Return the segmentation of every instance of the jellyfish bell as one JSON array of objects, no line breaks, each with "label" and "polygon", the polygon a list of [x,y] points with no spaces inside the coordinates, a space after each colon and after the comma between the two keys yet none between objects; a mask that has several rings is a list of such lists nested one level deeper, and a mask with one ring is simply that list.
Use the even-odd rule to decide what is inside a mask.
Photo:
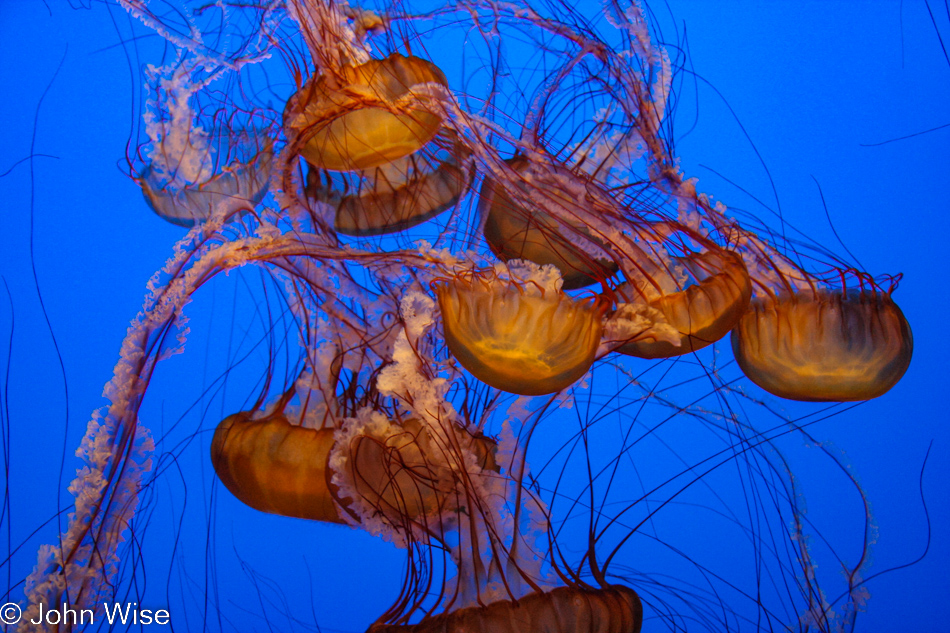
[{"label": "jellyfish bell", "polygon": [[448,82],[441,70],[432,63],[420,58],[393,53],[384,59],[372,59],[362,64],[350,64],[312,76],[301,89],[290,98],[284,111],[284,127],[289,139],[300,138],[300,155],[317,168],[339,171],[363,170],[383,165],[404,157],[417,151],[434,137],[442,126],[442,117],[420,106],[411,91],[426,84],[435,84],[448,89]]},{"label": "jellyfish bell", "polygon": [[466,164],[469,153],[459,142],[455,133],[443,128],[433,140],[418,151],[375,167],[352,172],[335,172],[309,167],[306,190],[310,197],[327,204],[335,209],[334,227],[340,233],[357,237],[387,234],[408,229],[432,218],[455,205],[468,186],[472,173]]},{"label": "jellyfish bell", "polygon": [[452,517],[466,501],[461,496],[459,472],[467,472],[469,477],[478,477],[499,471],[495,461],[496,443],[482,434],[474,434],[456,424],[447,424],[440,432],[412,417],[396,423],[377,413],[371,416],[368,425],[355,418],[341,429],[330,461],[336,498],[342,506],[353,509],[353,516],[383,516],[390,525],[404,530],[408,521],[425,524],[429,530],[441,535],[445,527],[439,517],[447,513]]},{"label": "jellyfish bell", "polygon": [[675,332],[674,337],[649,335],[639,337],[619,345],[615,351],[632,356],[649,359],[667,358],[694,352],[721,339],[732,330],[748,307],[752,292],[751,281],[741,257],[733,252],[721,249],[711,249],[675,258],[674,265],[683,266],[695,282],[684,287],[662,267],[647,281],[636,284],[627,281],[618,288],[617,294],[633,302],[644,302],[659,313],[660,320]]},{"label": "jellyfish bell", "polygon": [[516,600],[500,600],[481,606],[468,607],[430,617],[412,625],[372,625],[367,633],[446,633],[450,632],[493,633],[640,633],[644,611],[639,596],[633,590],[619,584],[598,589],[579,587],[560,587],[544,592],[535,592]]},{"label": "jellyfish bell", "polygon": [[[594,257],[566,238],[565,231],[571,230],[574,234],[590,241],[591,248],[599,250],[601,246],[579,221],[571,222],[569,228],[541,209],[520,204],[495,180],[487,177],[480,191],[479,212],[484,219],[484,236],[492,251],[503,261],[522,259],[541,265],[552,264],[560,270],[564,281],[563,288],[569,290],[587,286],[612,276],[617,270],[616,264],[606,258],[606,252],[600,257]],[[561,208],[568,215],[581,204],[564,191],[545,189],[542,193],[550,200],[550,204]],[[527,173],[532,167],[530,162],[521,156],[504,161],[519,177]],[[571,172],[564,167],[552,166],[553,177],[572,178]],[[517,184],[520,195],[527,197],[531,187],[523,182]]]},{"label": "jellyfish bell", "polygon": [[770,393],[788,399],[806,401],[851,401],[871,399],[883,395],[899,381],[909,367],[913,350],[912,332],[906,318],[888,293],[874,289],[841,291],[824,290],[787,293],[755,299],[732,332],[732,347],[739,366],[752,381]]},{"label": "jellyfish bell", "polygon": [[[133,179],[138,183],[149,206],[157,215],[174,224],[190,228],[216,214],[223,217],[244,209],[253,208],[263,199],[267,189],[274,157],[273,146],[276,129],[272,114],[259,107],[240,107],[230,98],[218,96],[210,97],[201,91],[206,82],[203,64],[181,57],[174,65],[148,71],[151,80],[144,130],[149,140],[142,144],[130,167]],[[202,120],[200,112],[215,110],[212,120]]]},{"label": "jellyfish bell", "polygon": [[344,523],[337,509],[329,485],[331,474],[328,470],[327,463],[334,440],[334,428],[314,429],[291,424],[283,414],[278,413],[259,419],[253,419],[253,412],[241,412],[225,418],[217,427],[211,444],[211,460],[218,477],[229,491],[243,503],[257,510],[284,516],[338,523]]},{"label": "jellyfish bell", "polygon": [[265,149],[248,164],[233,163],[217,174],[202,183],[177,187],[162,183],[150,166],[136,179],[150,208],[160,217],[173,224],[190,228],[217,213],[228,214],[232,212],[255,207],[263,198],[267,191],[272,159],[271,145],[268,141]]},{"label": "jellyfish bell", "polygon": [[429,429],[413,418],[393,424],[377,413],[373,424],[350,433],[345,422],[342,427],[312,428],[292,424],[281,411],[256,419],[253,412],[242,412],[227,417],[217,427],[211,445],[211,460],[217,476],[231,493],[249,507],[272,514],[335,523],[348,523],[341,511],[359,521],[360,513],[354,509],[354,500],[370,505],[372,514],[382,513],[393,525],[402,526],[405,521],[457,510],[455,472],[467,467],[467,455],[473,455],[476,473],[497,471],[495,441],[483,435],[470,433],[457,425],[452,425],[453,438],[449,443],[436,441]]},{"label": "jellyfish bell", "polygon": [[[190,227],[207,219],[216,213],[228,214],[234,211],[255,207],[263,198],[267,191],[273,160],[273,142],[269,129],[225,129],[217,130],[208,145],[197,141],[189,144],[185,150],[175,150],[163,141],[157,142],[151,152],[153,157],[134,179],[138,183],[149,206],[157,215],[174,224]],[[187,162],[203,163],[203,167],[190,177],[182,174],[189,171],[182,165]],[[213,166],[215,162],[221,163],[231,159],[214,173]],[[155,158],[157,152],[162,156],[159,160]]]},{"label": "jellyfish bell", "polygon": [[562,390],[581,378],[593,364],[601,335],[605,304],[599,301],[580,301],[551,289],[539,290],[533,286],[498,279],[482,280],[474,277],[471,281],[457,280],[436,283],[435,288],[441,312],[446,344],[456,359],[479,380],[499,389],[522,395],[542,395]]}]

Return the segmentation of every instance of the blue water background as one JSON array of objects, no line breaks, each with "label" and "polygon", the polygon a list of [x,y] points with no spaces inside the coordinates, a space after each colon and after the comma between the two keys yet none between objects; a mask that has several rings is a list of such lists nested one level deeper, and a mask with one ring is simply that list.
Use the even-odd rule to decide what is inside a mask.
[{"label": "blue water background", "polygon": [[[754,3],[672,2],[670,11],[687,34],[692,68],[727,100],[701,86],[697,126],[677,147],[685,172],[700,178],[699,187],[732,207],[763,211],[729,180],[774,208],[773,182],[786,220],[840,254],[814,180],[820,183],[837,234],[869,271],[905,274],[895,297],[915,331],[915,359],[904,379],[889,394],[822,421],[812,433],[841,449],[871,500],[878,533],[872,573],[917,560],[927,544],[927,528],[918,484],[925,453],[934,443],[922,482],[933,532],[927,557],[912,567],[882,575],[869,583],[871,600],[856,629],[869,632],[941,632],[950,627],[950,448],[947,254],[950,127],[895,141],[950,122],[950,66],[936,34],[950,40],[947,13],[936,13],[937,29],[922,3]],[[114,7],[73,10],[63,2],[9,1],[0,3],[0,213],[0,275],[0,353],[0,379],[5,395],[8,509],[0,534],[0,560],[21,543],[0,581],[15,583],[33,567],[37,545],[55,542],[56,528],[46,521],[71,500],[65,489],[78,464],[72,454],[112,372],[128,322],[141,308],[147,279],[164,264],[182,231],[150,213],[136,185],[124,175],[126,147],[137,113],[131,99],[142,97],[138,74],[155,42],[140,42],[143,58],[129,58],[116,32],[128,33],[126,12]],[[395,596],[401,571],[401,552],[364,534],[343,528],[251,515],[242,523],[220,513],[213,527],[241,546],[232,555],[284,561],[315,604],[284,605],[328,630],[362,631]],[[210,574],[223,595],[214,595],[237,622],[263,607],[225,596],[230,578],[214,576],[214,565],[195,558],[190,577],[167,577],[166,555],[174,544],[176,515],[157,513],[147,531],[155,569],[142,593],[150,606],[161,607],[166,590],[193,601]],[[186,503],[203,504],[214,474],[196,449],[166,486],[153,491]],[[805,486],[811,516],[836,517],[837,492],[824,493],[820,471],[810,472],[806,459],[796,473]],[[168,389],[147,408],[155,434],[177,421],[182,405]],[[204,306],[222,320],[231,308],[225,293]],[[282,592],[259,576],[262,594],[277,600]],[[187,349],[201,360],[200,338]],[[251,618],[248,630],[267,630]]]}]

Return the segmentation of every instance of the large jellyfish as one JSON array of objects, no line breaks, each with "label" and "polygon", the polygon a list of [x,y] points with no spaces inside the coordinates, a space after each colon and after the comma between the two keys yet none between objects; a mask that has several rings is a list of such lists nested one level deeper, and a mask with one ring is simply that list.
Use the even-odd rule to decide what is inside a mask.
[{"label": "large jellyfish", "polygon": [[121,2],[84,9],[5,6],[1,45],[22,63],[0,69],[23,98],[0,105],[10,130],[0,167],[10,223],[4,241],[2,430],[5,460],[5,619],[20,609],[19,631],[81,630],[55,608],[90,609],[86,630],[114,629],[104,605],[133,605],[131,618],[166,610],[178,630],[568,631],[751,630],[929,630],[945,619],[947,544],[928,528],[946,521],[947,464],[940,418],[935,397],[947,376],[933,363],[950,349],[934,330],[936,254],[946,227],[933,186],[949,166],[941,124],[950,73],[940,46],[950,27],[928,10],[812,16],[798,27],[777,6],[727,21],[712,8],[612,3],[575,8],[565,3],[352,3],[295,0],[253,3]]}]

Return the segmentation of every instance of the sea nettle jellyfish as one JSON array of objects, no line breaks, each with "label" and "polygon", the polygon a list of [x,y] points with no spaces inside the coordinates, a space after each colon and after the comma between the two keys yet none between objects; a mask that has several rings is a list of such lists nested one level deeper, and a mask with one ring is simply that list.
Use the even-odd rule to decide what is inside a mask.
[{"label": "sea nettle jellyfish", "polygon": [[273,155],[274,124],[265,112],[220,111],[206,124],[210,130],[195,122],[196,101],[206,82],[198,79],[186,61],[168,72],[170,76],[163,76],[151,71],[148,76],[154,95],[147,105],[145,130],[150,140],[142,147],[133,167],[133,176],[141,188],[148,204],[157,215],[174,224],[189,227],[208,218],[215,212],[224,214],[254,208],[266,193]]},{"label": "sea nettle jellyfish", "polygon": [[284,116],[288,137],[301,136],[300,155],[317,168],[340,171],[372,168],[387,164],[416,152],[437,134],[442,125],[441,117],[415,104],[413,90],[431,84],[447,88],[447,81],[442,71],[432,63],[424,59],[393,53],[383,59],[371,59],[362,63],[322,68],[288,101]]},{"label": "sea nettle jellyfish", "polygon": [[[651,254],[636,257],[637,266],[627,274],[631,279],[618,287],[617,292],[621,300],[619,317],[632,310],[647,308],[654,312],[656,320],[669,332],[667,337],[643,334],[616,347],[618,352],[646,359],[665,358],[694,352],[720,340],[732,330],[747,311],[752,291],[751,282],[744,263],[739,255],[708,240],[693,238],[703,247],[693,250],[672,240],[666,234],[670,227],[664,223],[648,228],[657,232],[652,242],[660,247]],[[683,255],[670,255],[670,249]]]},{"label": "sea nettle jellyfish", "polygon": [[892,300],[889,293],[872,286],[865,290],[808,290],[757,299],[739,321],[732,335],[732,346],[738,364],[751,380],[770,393],[789,399],[811,401],[842,401],[865,400],[883,395],[899,381],[909,366],[913,349],[911,329],[901,310]]},{"label": "sea nettle jellyfish", "polygon": [[[369,401],[345,403],[342,398],[352,397],[354,389],[344,390],[342,397],[328,407],[321,396],[334,393],[340,376],[322,376],[330,391],[300,389],[311,377],[304,376],[266,413],[243,412],[229,416],[217,426],[211,445],[211,460],[218,478],[240,501],[255,509],[284,516],[345,524],[342,512],[359,520],[351,505],[358,503],[368,505],[394,523],[436,511],[448,510],[452,501],[445,492],[453,488],[452,467],[465,468],[465,455],[474,455],[477,469],[472,476],[486,476],[482,471],[497,471],[494,460],[495,444],[491,439],[457,426],[446,429],[450,435],[446,446],[417,419],[393,419],[399,414],[365,409]],[[348,406],[373,420],[355,431],[353,422],[338,417]],[[284,410],[293,398],[306,404],[303,410],[295,406],[291,424]],[[315,421],[305,407],[313,407],[328,413]],[[345,480],[349,483],[344,492],[333,480]]]},{"label": "sea nettle jellyfish", "polygon": [[[79,452],[85,462],[71,488],[76,506],[56,544],[42,548],[25,586],[28,604],[19,631],[50,630],[30,623],[44,604],[94,609],[145,584],[139,548],[159,516],[180,519],[172,549],[199,553],[204,586],[182,556],[165,552],[168,578],[184,577],[175,604],[181,628],[228,628],[228,606],[251,598],[223,596],[225,581],[245,579],[269,627],[276,613],[295,623],[282,593],[308,587],[303,570],[270,584],[256,567],[313,553],[322,559],[318,582],[340,583],[324,562],[336,550],[323,536],[344,526],[400,548],[403,584],[369,627],[376,633],[445,631],[635,633],[643,628],[830,630],[847,628],[866,599],[862,584],[873,534],[864,494],[844,468],[843,485],[858,499],[858,561],[841,562],[832,539],[815,538],[800,503],[803,493],[784,452],[788,436],[821,446],[805,426],[774,413],[767,396],[749,395],[737,367],[773,395],[802,400],[850,400],[880,396],[899,380],[911,358],[911,329],[890,297],[894,288],[826,253],[792,243],[747,216],[737,219],[681,172],[673,141],[674,79],[687,60],[671,60],[648,13],[637,4],[607,3],[597,22],[572,7],[468,1],[428,10],[398,2],[373,8],[320,0],[204,4],[166,12],[119,0],[145,31],[167,42],[167,60],[149,68],[144,135],[129,169],[159,216],[191,229],[170,251],[123,343],[105,409],[91,421]],[[190,458],[196,462],[187,484],[205,495],[198,511],[163,492],[172,474]],[[159,393],[177,376],[189,411],[168,425]],[[225,540],[253,539],[265,559],[248,564]],[[174,360],[190,334],[209,350],[199,366],[181,369],[199,343]],[[206,300],[214,316],[189,330],[185,314]],[[735,364],[721,341],[731,330]],[[213,301],[222,288],[231,288],[231,301]],[[841,458],[821,447],[831,466]],[[683,533],[709,539],[699,547]]]},{"label": "sea nettle jellyfish", "polygon": [[[490,179],[486,179],[479,194],[479,207],[484,220],[484,236],[493,252],[503,260],[527,260],[539,265],[554,265],[562,273],[564,290],[577,289],[610,277],[616,270],[616,265],[612,262],[596,258],[563,237],[563,231],[572,231],[583,239],[587,232],[582,223],[576,221],[562,228],[554,218],[543,210],[554,204],[562,208],[562,213],[568,217],[575,214],[570,210],[581,204],[585,204],[585,200],[572,200],[572,194],[549,186],[533,188],[528,182],[518,182],[518,190],[525,203],[519,204],[514,201],[511,194],[499,187]],[[531,173],[531,163],[523,158],[515,158],[505,162],[521,178]],[[549,172],[548,176],[570,178],[565,168],[547,160],[534,168]],[[532,195],[540,196],[540,200],[530,200]],[[594,243],[586,249],[596,248]]]},{"label": "sea nettle jellyfish", "polygon": [[360,237],[394,233],[413,227],[453,207],[459,200],[471,178],[471,169],[466,164],[467,151],[451,132],[444,132],[413,153],[375,167],[347,172],[335,172],[311,166],[307,173],[306,193],[315,200],[327,204],[334,209],[334,228],[341,234]]},{"label": "sea nettle jellyfish", "polygon": [[446,344],[456,359],[478,379],[499,389],[523,395],[541,395],[565,389],[584,375],[593,363],[601,337],[601,322],[605,306],[596,302],[576,300],[561,293],[556,284],[543,287],[530,280],[509,281],[490,275],[486,278],[476,274],[470,279],[436,284]]}]

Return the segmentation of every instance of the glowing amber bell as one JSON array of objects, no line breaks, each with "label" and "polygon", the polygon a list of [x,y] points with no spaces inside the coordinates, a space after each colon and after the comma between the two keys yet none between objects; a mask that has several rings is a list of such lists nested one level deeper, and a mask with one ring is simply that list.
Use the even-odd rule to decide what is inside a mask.
[{"label": "glowing amber bell", "polygon": [[454,134],[445,132],[440,135],[449,149],[437,147],[428,156],[431,145],[418,152],[383,165],[356,173],[355,186],[349,188],[340,186],[339,175],[311,168],[307,177],[307,190],[309,195],[336,208],[335,229],[341,233],[359,237],[393,233],[404,230],[423,222],[454,206],[470,181],[471,175],[461,164],[465,152],[463,147],[456,143]]},{"label": "glowing amber bell", "polygon": [[292,425],[280,414],[257,420],[251,419],[251,413],[243,412],[229,416],[218,425],[213,438],[211,449],[212,463],[219,478],[234,495],[248,506],[262,511],[286,516],[342,523],[333,501],[329,486],[328,457],[334,441],[334,429],[313,429]]},{"label": "glowing amber bell", "polygon": [[[666,358],[689,353],[705,347],[722,338],[733,328],[747,308],[751,297],[751,282],[745,266],[737,254],[726,251],[710,252],[693,256],[692,273],[701,280],[680,291],[665,294],[650,301],[649,305],[662,313],[667,323],[680,333],[680,346],[675,346],[671,341],[648,338],[627,343],[615,350],[625,354],[647,359]],[[622,295],[633,294],[627,283],[617,291]]]},{"label": "glowing amber bell", "polygon": [[807,293],[754,300],[732,334],[733,351],[740,367],[753,382],[771,393],[788,399],[808,401],[849,401],[870,399],[884,394],[899,381],[909,366],[913,349],[912,335],[909,324],[898,307],[887,294],[875,292],[858,292],[822,291],[815,294]]},{"label": "glowing amber bell", "polygon": [[446,343],[457,360],[478,379],[496,388],[522,395],[538,395],[556,392],[569,386],[585,374],[593,362],[602,332],[603,306],[586,302],[578,302],[565,295],[557,295],[549,298],[530,294],[512,286],[492,287],[479,281],[472,284],[456,282],[440,284],[436,287],[443,320]]},{"label": "glowing amber bell", "polygon": [[[212,463],[220,480],[240,501],[255,509],[284,516],[343,523],[334,501],[349,512],[350,500],[339,496],[339,489],[331,483],[334,472],[328,465],[336,429],[313,429],[292,425],[279,413],[255,421],[247,411],[227,417],[216,429],[211,448]],[[424,513],[437,513],[449,507],[453,501],[448,495],[454,490],[453,473],[464,467],[465,457],[457,448],[463,446],[475,455],[478,464],[485,470],[497,471],[494,441],[482,435],[472,435],[459,427],[454,428],[456,439],[450,446],[438,446],[418,421],[410,419],[400,425],[395,423],[385,436],[358,435],[350,441],[350,472],[357,494],[396,524],[406,518],[413,519]]]},{"label": "glowing amber bell", "polygon": [[465,457],[458,447],[464,447],[475,455],[479,466],[484,470],[497,471],[494,455],[497,447],[494,441],[482,435],[475,436],[458,427],[454,428],[455,441],[448,445],[441,445],[434,441],[430,433],[418,420],[408,419],[383,436],[359,434],[350,441],[348,462],[351,479],[358,494],[377,511],[398,525],[405,519],[415,519],[422,515],[435,516],[444,511],[455,511],[467,501],[455,498],[457,472],[465,469]]},{"label": "glowing amber bell", "polygon": [[345,171],[371,168],[396,160],[417,151],[435,136],[441,126],[441,117],[409,103],[409,92],[413,87],[428,83],[435,83],[447,88],[448,84],[444,74],[432,63],[416,57],[406,57],[395,53],[382,60],[372,60],[360,65],[345,65],[337,72],[312,77],[288,102],[284,117],[284,124],[289,138],[301,137],[304,142],[299,152],[310,164],[323,169]]},{"label": "glowing amber bell", "polygon": [[[552,216],[538,209],[525,208],[513,201],[509,194],[490,179],[486,179],[480,191],[479,209],[481,215],[485,218],[484,235],[492,251],[502,260],[523,259],[542,265],[552,264],[560,270],[564,281],[563,286],[565,290],[577,289],[597,282],[613,275],[617,269],[616,264],[607,260],[596,259],[566,239],[562,233],[563,229]],[[563,193],[546,191],[551,198],[551,202],[568,210],[578,205]],[[529,163],[520,157],[505,161],[518,173],[527,169]],[[576,230],[578,234],[587,234],[587,230],[578,224]],[[528,192],[528,185],[523,185],[524,192]]]},{"label": "glowing amber bell", "polygon": [[469,607],[427,618],[416,624],[408,625],[389,625],[377,624],[370,627],[368,633],[440,633],[462,631],[479,633],[640,633],[643,616],[642,605],[638,595],[627,587],[615,585],[599,589],[589,589],[577,587],[560,587],[542,593],[534,592],[515,601],[501,600],[482,606]]}]

